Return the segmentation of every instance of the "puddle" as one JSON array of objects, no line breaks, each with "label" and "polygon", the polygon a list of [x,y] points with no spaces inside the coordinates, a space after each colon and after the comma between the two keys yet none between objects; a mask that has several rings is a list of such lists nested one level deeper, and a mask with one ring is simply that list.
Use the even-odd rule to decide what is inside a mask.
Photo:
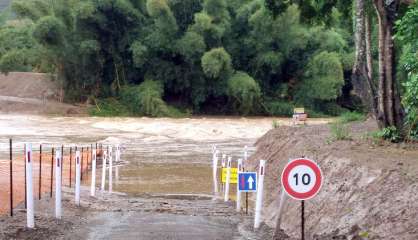
[{"label": "puddle", "polygon": [[207,194],[211,193],[212,185],[212,173],[209,166],[202,164],[172,164],[168,163],[164,164],[139,163],[137,164],[130,164],[120,167],[119,172],[119,180],[115,178],[115,182],[113,186],[113,190],[130,194],[143,193],[163,193],[172,194],[176,193],[199,194]]}]

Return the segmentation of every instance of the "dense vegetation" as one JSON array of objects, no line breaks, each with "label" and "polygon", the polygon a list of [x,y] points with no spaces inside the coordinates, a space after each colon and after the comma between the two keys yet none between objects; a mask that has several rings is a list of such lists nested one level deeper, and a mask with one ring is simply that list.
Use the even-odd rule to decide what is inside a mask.
[{"label": "dense vegetation", "polygon": [[[377,69],[381,54],[377,38],[383,28],[375,24],[382,13],[374,11],[372,5],[382,1],[350,0],[328,1],[324,0],[285,1],[273,0],[42,0],[14,0],[12,4],[13,20],[3,23],[0,29],[0,70],[4,72],[15,71],[38,71],[52,73],[65,90],[65,100],[70,101],[92,100],[98,106],[93,112],[100,115],[112,114],[157,116],[178,115],[179,111],[198,114],[253,114],[290,115],[294,106],[305,106],[312,115],[338,115],[348,110],[369,111],[380,119],[383,115],[382,127],[398,124],[390,121],[391,104],[379,112],[375,103],[375,111],[369,107],[366,97],[353,91],[352,75],[362,66],[359,41],[364,18],[359,12],[367,12],[367,17],[371,42],[369,65]],[[403,98],[409,132],[417,131],[417,61],[417,4],[397,5],[396,46],[402,53],[401,57],[394,58],[398,63],[396,86],[401,81]],[[371,85],[379,85],[381,71],[369,71]]]}]

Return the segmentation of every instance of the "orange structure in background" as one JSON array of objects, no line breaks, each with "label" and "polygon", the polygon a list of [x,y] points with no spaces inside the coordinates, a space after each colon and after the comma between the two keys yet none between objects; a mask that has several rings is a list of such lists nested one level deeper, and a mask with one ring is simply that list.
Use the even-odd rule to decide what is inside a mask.
[{"label": "orange structure in background", "polygon": [[[54,192],[55,187],[55,168],[52,168],[53,175],[51,177],[51,165],[54,166],[55,162],[55,158],[52,154],[52,147],[46,148],[42,145],[42,155],[41,157],[39,146],[33,145],[32,149],[33,169],[33,187],[34,199],[45,198],[53,195],[45,193],[51,193],[51,185]],[[19,149],[13,149],[12,159],[13,191],[13,208],[25,202],[25,161],[24,150],[22,147]],[[10,212],[10,160],[6,159],[0,159],[0,215],[6,214]],[[71,182],[71,187],[74,187],[75,179],[75,148],[64,147],[62,171],[62,185],[69,187]],[[82,155],[83,156],[82,169],[83,173],[87,173],[91,168],[91,158],[92,150],[90,146],[84,148]],[[90,181],[88,174],[83,174],[82,182],[86,183]],[[61,150],[63,147],[58,147],[53,149]],[[76,149],[81,151],[81,146]],[[70,163],[71,165],[71,172],[70,169]]]}]

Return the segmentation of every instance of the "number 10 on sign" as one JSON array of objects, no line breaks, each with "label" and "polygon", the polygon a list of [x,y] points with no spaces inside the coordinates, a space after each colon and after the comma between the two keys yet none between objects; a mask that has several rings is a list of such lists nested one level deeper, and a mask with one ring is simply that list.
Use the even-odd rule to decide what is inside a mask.
[{"label": "number 10 on sign", "polygon": [[305,158],[300,158],[292,161],[287,164],[284,169],[281,178],[283,187],[287,194],[293,198],[299,200],[306,200],[311,198],[315,196],[319,191],[322,185],[322,174],[321,170],[317,164],[313,161]]}]

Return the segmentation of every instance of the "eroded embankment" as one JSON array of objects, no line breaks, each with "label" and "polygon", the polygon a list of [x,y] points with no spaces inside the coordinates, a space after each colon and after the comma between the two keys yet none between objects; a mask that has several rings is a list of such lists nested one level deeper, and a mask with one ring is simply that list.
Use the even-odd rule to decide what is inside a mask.
[{"label": "eroded embankment", "polygon": [[[378,146],[365,138],[365,132],[375,129],[374,122],[370,121],[365,123],[352,124],[351,129],[352,141],[331,141],[330,136],[329,126],[283,127],[270,131],[257,142],[257,150],[250,160],[252,168],[256,167],[259,159],[267,159],[265,198],[263,216],[267,224],[271,226],[275,226],[280,190],[280,174],[288,159],[303,156],[316,160],[321,166],[324,177],[324,184],[319,194],[313,199],[306,202],[306,229],[309,239],[330,239],[337,236],[341,239],[349,238],[362,239],[418,239],[418,149],[416,145],[398,145],[382,144]],[[296,237],[300,235],[300,203],[291,199],[287,199],[281,227],[291,236]]]}]

